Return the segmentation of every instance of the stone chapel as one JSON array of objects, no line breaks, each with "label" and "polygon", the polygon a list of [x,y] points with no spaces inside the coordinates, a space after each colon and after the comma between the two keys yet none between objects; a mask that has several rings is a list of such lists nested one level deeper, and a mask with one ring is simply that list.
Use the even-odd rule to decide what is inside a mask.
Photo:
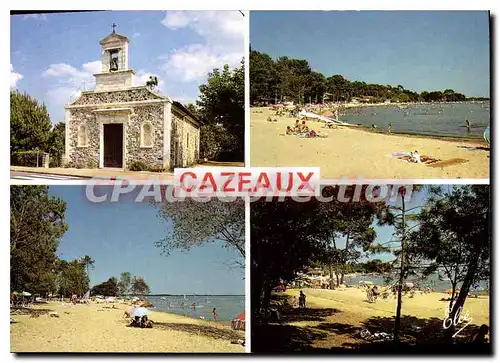
[{"label": "stone chapel", "polygon": [[135,71],[129,68],[129,39],[116,33],[113,25],[113,32],[100,41],[102,52],[101,62],[102,66],[101,72],[94,75],[96,83],[95,91],[83,91],[77,100],[65,107],[66,136],[65,153],[65,162],[69,167],[88,168],[108,168],[129,169],[134,162],[141,161],[152,168],[170,170],[176,167],[185,167],[197,162],[199,155],[200,127],[203,123],[180,103],[162,95],[145,85],[134,86],[133,82]]}]

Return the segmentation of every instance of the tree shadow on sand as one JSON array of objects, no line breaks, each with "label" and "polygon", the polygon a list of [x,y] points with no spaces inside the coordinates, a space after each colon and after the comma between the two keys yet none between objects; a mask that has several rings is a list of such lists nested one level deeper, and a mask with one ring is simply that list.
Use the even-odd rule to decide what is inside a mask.
[{"label": "tree shadow on sand", "polygon": [[324,321],[327,317],[332,316],[341,312],[340,310],[333,308],[326,308],[322,309],[316,308],[289,308],[283,310],[283,322],[286,323],[298,321]]},{"label": "tree shadow on sand", "polygon": [[[371,333],[370,337],[363,339],[360,334],[362,329],[358,326],[347,324],[326,322],[310,327],[297,327],[289,325],[252,325],[252,351],[256,353],[269,353],[298,351],[310,353],[361,354],[442,354],[446,355],[461,354],[492,354],[491,345],[487,344],[479,347],[474,347],[466,342],[478,329],[478,325],[468,325],[455,339],[455,345],[443,344],[444,329],[442,320],[437,318],[424,319],[412,316],[402,316],[401,321],[400,343],[396,343],[391,340],[384,340],[379,336],[375,338],[374,333],[381,333],[392,334],[394,326],[394,317],[371,317],[361,325]],[[346,343],[329,349],[314,347],[320,340],[326,340],[328,335],[345,336]]]},{"label": "tree shadow on sand", "polygon": [[201,335],[207,337],[217,339],[229,340],[233,340],[244,339],[244,333],[231,330],[208,325],[201,325],[181,323],[167,323],[155,322],[153,327],[157,329],[170,330],[175,330],[197,335]]}]

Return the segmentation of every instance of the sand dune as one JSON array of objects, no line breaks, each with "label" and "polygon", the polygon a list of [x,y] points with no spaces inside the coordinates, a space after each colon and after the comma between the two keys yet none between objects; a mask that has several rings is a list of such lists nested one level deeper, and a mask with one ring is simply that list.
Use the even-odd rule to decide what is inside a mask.
[{"label": "sand dune", "polygon": [[[393,179],[489,178],[490,150],[484,142],[452,140],[375,133],[355,128],[341,126],[336,129],[324,129],[322,123],[308,120],[307,125],[311,128],[328,134],[328,138],[300,138],[296,136],[283,136],[287,126],[294,124],[295,119],[285,116],[277,117],[267,108],[251,108],[251,154],[250,163],[252,167],[295,166],[319,166],[321,170],[321,177],[331,179],[349,178],[356,180],[360,178]],[[398,152],[407,152],[417,150],[420,154],[445,161],[453,159],[465,159],[466,163],[456,162],[445,163],[440,167],[433,167],[423,164],[409,163],[386,155]],[[277,123],[265,121],[268,116],[279,119]]]},{"label": "sand dune", "polygon": [[36,317],[28,315],[12,315],[11,332],[11,352],[226,352],[243,353],[245,348],[240,345],[230,343],[232,339],[244,339],[244,333],[234,331],[227,325],[161,312],[151,312],[150,319],[155,323],[153,329],[143,329],[126,327],[128,320],[123,318],[122,314],[128,306],[115,304],[116,309],[105,309],[103,304],[79,305],[73,306],[69,305],[63,306],[59,303],[50,303],[39,307],[56,311],[60,317],[50,317],[46,314]]}]

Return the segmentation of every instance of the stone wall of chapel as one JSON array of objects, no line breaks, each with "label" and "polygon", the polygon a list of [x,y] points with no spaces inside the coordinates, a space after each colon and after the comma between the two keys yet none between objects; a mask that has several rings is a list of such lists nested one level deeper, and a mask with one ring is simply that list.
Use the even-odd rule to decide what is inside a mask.
[{"label": "stone wall of chapel", "polygon": [[188,121],[183,119],[177,113],[173,112],[172,117],[171,142],[171,161],[170,165],[174,167],[184,167],[192,165],[198,161],[199,137],[199,128]]},{"label": "stone wall of chapel", "polygon": [[[116,117],[123,117],[127,134],[124,146],[126,149],[125,158],[126,156],[125,165],[128,168],[135,161],[142,161],[152,167],[162,167],[163,163],[163,129],[164,119],[163,104],[154,103],[138,106],[133,108],[134,111],[132,115],[122,115]],[[101,116],[94,112],[94,108],[82,108],[70,110],[70,155],[68,155],[68,162],[70,167],[89,168],[97,168],[99,165],[100,143],[100,117],[105,118],[105,115]],[[144,122],[148,122],[152,124],[153,140],[153,147],[141,147],[141,127]],[[81,124],[87,125],[88,146],[84,147],[78,147],[78,131]]]},{"label": "stone wall of chapel", "polygon": [[[99,149],[100,136],[99,125],[95,113],[90,109],[80,109],[76,110],[71,110],[69,124],[70,129],[69,133],[70,155],[68,155],[68,167],[89,168],[97,168],[99,165],[99,157],[100,147]],[[85,124],[87,128],[88,146],[82,147],[78,147],[78,133],[79,127],[83,124]]]},{"label": "stone wall of chapel", "polygon": [[[127,131],[128,132],[127,145],[127,165],[131,165],[132,162],[140,160],[151,166],[160,168],[163,164],[163,140],[164,108],[163,104],[152,104],[134,108],[134,114],[130,116],[130,119]],[[150,122],[152,126],[153,138],[153,147],[141,147],[141,127],[144,122]]]}]

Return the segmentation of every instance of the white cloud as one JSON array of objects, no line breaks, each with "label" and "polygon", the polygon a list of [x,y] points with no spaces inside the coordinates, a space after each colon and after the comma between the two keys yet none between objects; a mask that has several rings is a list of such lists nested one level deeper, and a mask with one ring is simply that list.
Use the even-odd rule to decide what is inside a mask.
[{"label": "white cloud", "polygon": [[138,32],[134,32],[132,35],[133,38],[138,38],[141,34]]},{"label": "white cloud", "polygon": [[247,24],[246,20],[239,11],[168,11],[161,23],[172,30],[188,27],[192,29],[203,38],[208,39],[233,38],[240,39],[244,36]]},{"label": "white cloud", "polygon": [[163,80],[157,75],[144,71],[146,70],[140,69],[142,70],[137,71],[135,75],[134,74],[134,79],[133,81],[135,86],[144,86],[149,79],[150,76],[156,76],[158,79],[158,89],[162,91],[165,84]]},{"label": "white cloud", "polygon": [[202,81],[213,68],[222,68],[225,63],[232,67],[238,67],[241,59],[244,55],[244,35],[246,31],[247,21],[239,11],[168,11],[161,23],[172,31],[183,28],[189,28],[202,37],[202,41],[179,49],[175,49],[161,58],[164,62],[162,69],[167,75],[184,82]]},{"label": "white cloud", "polygon": [[179,79],[185,82],[190,82],[205,78],[209,72],[216,68],[221,68],[224,64],[228,64],[232,68],[237,67],[241,60],[242,54],[238,52],[218,52],[208,46],[197,44],[193,44],[179,50],[174,50],[168,57],[162,68],[167,74],[173,74]]},{"label": "white cloud", "polygon": [[46,14],[26,14],[28,15],[24,15],[24,19],[31,19],[29,18],[35,19],[39,19],[45,21],[47,21],[47,17]]},{"label": "white cloud", "polygon": [[101,61],[92,61],[83,64],[80,70],[68,64],[62,63],[54,64],[50,65],[48,69],[44,71],[42,75],[43,77],[53,79],[55,82],[48,89],[47,93],[50,99],[50,102],[57,105],[62,105],[67,104],[75,100],[79,95],[82,90],[92,90],[95,86],[95,79],[93,74],[100,72],[101,68]]},{"label": "white cloud", "polygon": [[10,64],[10,87],[11,89],[15,89],[17,86],[17,82],[24,78],[25,77],[21,74],[17,73],[13,71],[13,66],[14,65]]}]

